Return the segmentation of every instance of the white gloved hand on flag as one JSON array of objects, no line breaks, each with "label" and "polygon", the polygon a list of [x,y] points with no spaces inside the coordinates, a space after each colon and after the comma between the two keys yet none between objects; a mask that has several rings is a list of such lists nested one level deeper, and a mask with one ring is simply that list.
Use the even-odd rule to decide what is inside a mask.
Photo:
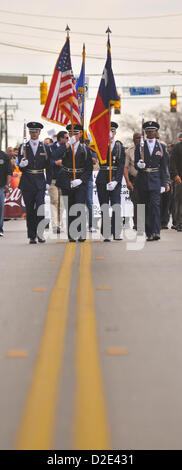
[{"label": "white gloved hand on flag", "polygon": [[71,136],[69,140],[69,143],[72,145],[76,143],[76,137],[75,136]]},{"label": "white gloved hand on flag", "polygon": [[137,167],[140,169],[144,169],[146,165],[144,161],[141,159],[140,159],[137,164]]},{"label": "white gloved hand on flag", "polygon": [[70,184],[71,184],[71,188],[75,188],[81,184],[82,184],[82,180],[80,179],[74,179],[76,180],[72,180]]},{"label": "white gloved hand on flag", "polygon": [[28,160],[24,158],[22,158],[19,164],[20,167],[23,168],[27,166],[28,164]]},{"label": "white gloved hand on flag", "polygon": [[165,187],[161,186],[160,192],[161,194],[165,192]]},{"label": "white gloved hand on flag", "polygon": [[112,191],[113,191],[118,183],[117,181],[113,181],[109,182],[106,186],[107,190]]}]

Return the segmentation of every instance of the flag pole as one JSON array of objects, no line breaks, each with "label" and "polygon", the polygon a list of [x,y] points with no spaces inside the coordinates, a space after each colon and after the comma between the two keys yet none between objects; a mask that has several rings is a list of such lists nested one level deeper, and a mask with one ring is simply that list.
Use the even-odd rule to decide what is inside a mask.
[{"label": "flag pole", "polygon": [[[109,102],[109,107],[108,111],[109,117],[109,182],[113,181],[112,180],[112,163],[111,146],[111,140],[110,136],[111,126],[111,106]],[[106,32],[108,35],[108,42],[110,38],[110,36],[111,31],[108,25],[108,30],[107,28]]]},{"label": "flag pole", "polygon": [[[73,165],[73,179],[77,178],[76,177],[75,164],[75,153],[74,144],[72,144],[72,149]],[[72,100],[70,104],[71,112],[71,126],[72,136],[74,135],[74,131],[73,114],[73,107]],[[67,38],[69,38],[69,34],[70,30],[69,26],[67,25],[66,29],[64,30],[67,31]]]},{"label": "flag pole", "polygon": [[84,114],[85,116],[85,42],[83,45],[83,54],[82,52],[83,58],[83,116],[82,120],[83,132],[83,141],[85,141],[84,134],[85,117]]}]

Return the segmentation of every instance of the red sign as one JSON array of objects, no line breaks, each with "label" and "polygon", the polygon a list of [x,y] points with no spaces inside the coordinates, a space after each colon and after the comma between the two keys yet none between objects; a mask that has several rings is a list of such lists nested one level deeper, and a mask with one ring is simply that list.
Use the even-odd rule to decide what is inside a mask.
[{"label": "red sign", "polygon": [[4,218],[13,218],[22,217],[22,195],[21,191],[18,187],[20,179],[21,173],[20,175],[16,173],[12,176],[11,181],[11,185],[9,189],[9,191],[6,195],[4,209]]}]

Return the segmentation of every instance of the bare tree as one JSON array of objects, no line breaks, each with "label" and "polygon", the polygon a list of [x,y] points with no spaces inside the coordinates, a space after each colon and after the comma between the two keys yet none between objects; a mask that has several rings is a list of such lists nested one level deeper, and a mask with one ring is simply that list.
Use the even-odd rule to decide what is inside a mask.
[{"label": "bare tree", "polygon": [[[161,105],[161,106],[147,110],[144,114],[145,121],[154,120],[158,122],[160,126],[160,130],[159,132],[161,140],[167,143],[176,143],[178,139],[177,138],[179,132],[182,132],[182,112],[171,113],[167,107]],[[121,139],[124,134],[124,140],[129,146],[132,142],[132,137],[134,132],[141,132],[142,114],[137,117],[130,115],[122,115],[119,122]]]}]

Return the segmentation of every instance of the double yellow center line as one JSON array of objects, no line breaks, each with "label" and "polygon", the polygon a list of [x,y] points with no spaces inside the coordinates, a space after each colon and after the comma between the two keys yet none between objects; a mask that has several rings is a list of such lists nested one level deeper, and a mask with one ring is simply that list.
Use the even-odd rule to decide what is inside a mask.
[{"label": "double yellow center line", "polygon": [[[15,449],[22,449],[43,450],[52,448],[52,440],[55,424],[55,418],[58,400],[59,383],[62,369],[69,303],[69,296],[73,264],[75,259],[76,251],[76,244],[68,243],[65,252],[56,283],[51,294],[46,321],[29,392],[26,401],[15,445]],[[94,306],[94,297],[91,272],[91,264],[92,256],[90,243],[86,242],[80,246],[80,262],[77,300],[76,365],[76,391],[74,423],[74,443],[69,445],[77,449],[109,449],[109,441],[104,394],[101,375],[96,328],[96,318]]]}]

